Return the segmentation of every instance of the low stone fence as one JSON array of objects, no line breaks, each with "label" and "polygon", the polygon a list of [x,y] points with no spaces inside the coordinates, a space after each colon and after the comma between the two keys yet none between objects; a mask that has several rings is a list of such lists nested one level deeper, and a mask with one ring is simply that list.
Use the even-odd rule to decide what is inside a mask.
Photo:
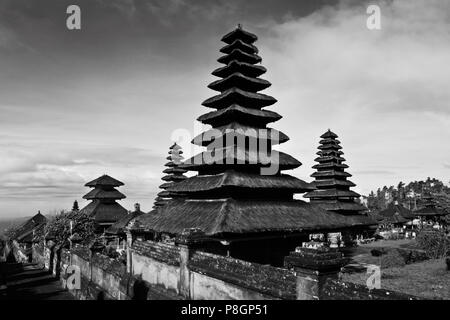
[{"label": "low stone fence", "polygon": [[195,300],[224,299],[242,299],[253,300],[276,299],[316,299],[323,300],[356,299],[360,300],[399,299],[417,299],[416,297],[380,289],[369,290],[366,286],[340,281],[338,277],[339,269],[337,264],[340,260],[336,252],[317,254],[310,250],[305,253],[292,253],[287,259],[286,268],[277,268],[204,252],[186,245],[179,245],[148,241],[135,240],[127,249],[127,267],[119,261],[97,253],[92,253],[88,248],[76,246],[71,251],[55,247],[51,249],[35,245],[33,252],[34,261],[45,266],[61,279],[61,283],[65,287],[67,279],[66,270],[69,265],[79,266],[81,277],[81,289],[71,291],[73,295],[79,299],[191,299]]}]

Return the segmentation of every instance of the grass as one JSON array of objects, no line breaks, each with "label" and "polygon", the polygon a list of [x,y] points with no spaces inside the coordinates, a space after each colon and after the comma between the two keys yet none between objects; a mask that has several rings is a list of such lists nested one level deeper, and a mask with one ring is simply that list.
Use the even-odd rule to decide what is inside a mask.
[{"label": "grass", "polygon": [[[446,266],[445,259],[434,259],[399,267],[381,268],[381,288],[383,289],[395,291],[429,299],[450,299],[450,271],[446,271]],[[364,273],[344,273],[341,280],[365,285],[368,276]],[[380,259],[377,256],[372,258]],[[379,264],[375,262],[374,264]]]}]

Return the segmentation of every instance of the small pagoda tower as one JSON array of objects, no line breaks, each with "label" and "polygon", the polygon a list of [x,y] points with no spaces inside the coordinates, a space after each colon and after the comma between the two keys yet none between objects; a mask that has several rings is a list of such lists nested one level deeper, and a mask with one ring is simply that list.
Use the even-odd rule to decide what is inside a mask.
[{"label": "small pagoda tower", "polygon": [[161,180],[165,181],[159,188],[164,190],[158,193],[154,203],[153,210],[166,204],[171,198],[171,193],[166,190],[174,184],[181,181],[185,180],[187,177],[183,175],[188,171],[179,167],[182,163],[183,158],[182,153],[183,153],[182,149],[178,144],[174,143],[169,149],[169,154],[166,159],[170,161],[165,164],[167,168],[162,172],[166,174]]},{"label": "small pagoda tower", "polygon": [[125,185],[123,183],[107,175],[104,175],[96,179],[85,184],[86,187],[94,188],[90,192],[83,196],[84,199],[92,201],[87,206],[80,210],[80,212],[87,214],[94,218],[98,226],[98,231],[102,232],[107,228],[128,214],[127,210],[115,201],[126,198],[127,197],[120,192],[115,188]]},{"label": "small pagoda tower", "polygon": [[324,209],[346,215],[352,215],[359,214],[367,209],[362,205],[354,201],[361,196],[357,193],[349,189],[356,184],[346,179],[352,176],[344,170],[349,167],[344,163],[342,148],[336,134],[329,130],[321,135],[317,155],[320,155],[314,160],[318,163],[312,167],[317,170],[310,176],[316,179],[314,183],[317,189],[304,195],[306,198],[310,198],[311,203],[316,203],[322,206]]},{"label": "small pagoda tower", "polygon": [[207,148],[203,152],[185,161],[181,168],[199,173],[167,188],[173,199],[158,209],[157,213],[142,215],[135,220],[134,231],[149,230],[156,236],[168,236],[177,239],[196,238],[207,251],[261,263],[282,265],[284,257],[297,246],[308,239],[308,233],[323,230],[334,230],[362,225],[359,221],[323,209],[294,198],[293,194],[308,192],[316,189],[311,184],[281,172],[299,167],[301,163],[288,154],[275,150],[273,146],[286,142],[289,138],[283,133],[267,126],[281,118],[278,113],[264,109],[276,103],[277,99],[259,92],[271,86],[270,81],[260,78],[267,70],[260,64],[262,60],[254,44],[257,39],[256,35],[246,31],[240,26],[221,38],[226,45],[219,50],[223,55],[217,61],[223,65],[211,73],[219,78],[207,87],[219,93],[204,101],[201,105],[213,110],[197,118],[201,122],[212,127],[193,139],[192,143]]},{"label": "small pagoda tower", "polygon": [[418,217],[423,221],[434,221],[439,222],[441,218],[445,216],[447,213],[442,209],[440,207],[439,209],[434,197],[432,196],[430,192],[426,191],[422,197],[422,208],[414,211],[414,215]]}]

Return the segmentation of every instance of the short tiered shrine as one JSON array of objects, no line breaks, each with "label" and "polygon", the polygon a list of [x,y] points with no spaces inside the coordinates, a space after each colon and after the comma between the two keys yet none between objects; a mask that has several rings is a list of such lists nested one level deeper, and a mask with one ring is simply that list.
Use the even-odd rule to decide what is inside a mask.
[{"label": "short tiered shrine", "polygon": [[443,209],[439,208],[434,198],[430,192],[425,192],[422,198],[421,204],[422,208],[414,211],[413,214],[419,218],[423,222],[436,223],[440,223],[442,218],[447,214]]},{"label": "short tiered shrine", "polygon": [[275,104],[277,99],[259,92],[272,85],[266,80],[259,77],[267,71],[260,63],[261,59],[254,44],[257,39],[255,35],[246,31],[240,26],[222,38],[226,45],[220,50],[224,55],[217,60],[225,65],[212,72],[220,79],[207,86],[219,93],[205,101],[202,105],[213,110],[199,117],[199,121],[213,128],[192,139],[194,144],[207,147],[205,151],[184,162],[183,169],[199,172],[198,174],[168,188],[173,199],[157,210],[156,214],[150,213],[137,218],[133,228],[137,231],[168,235],[176,238],[194,234],[205,250],[257,262],[282,265],[284,256],[308,238],[308,233],[326,230],[337,230],[365,225],[365,221],[325,210],[320,207],[293,198],[293,194],[313,191],[315,187],[311,184],[281,172],[299,167],[301,163],[290,155],[275,150],[272,146],[286,142],[289,138],[283,133],[267,126],[282,117],[277,113],[264,108]]},{"label": "short tiered shrine", "polygon": [[166,159],[169,160],[165,165],[167,168],[163,171],[166,175],[162,177],[162,180],[166,182],[159,187],[164,190],[158,193],[154,203],[153,209],[156,209],[166,204],[171,198],[170,192],[167,189],[177,183],[186,179],[184,175],[187,171],[179,167],[182,163],[183,158],[182,153],[183,153],[182,149],[178,144],[174,143],[169,149],[169,154]]},{"label": "short tiered shrine", "polygon": [[84,185],[93,189],[82,198],[92,201],[87,206],[80,210],[80,212],[87,214],[94,218],[97,224],[97,231],[102,232],[110,226],[128,214],[127,210],[115,201],[126,198],[126,196],[114,188],[125,185],[123,183],[107,175],[104,175]]}]

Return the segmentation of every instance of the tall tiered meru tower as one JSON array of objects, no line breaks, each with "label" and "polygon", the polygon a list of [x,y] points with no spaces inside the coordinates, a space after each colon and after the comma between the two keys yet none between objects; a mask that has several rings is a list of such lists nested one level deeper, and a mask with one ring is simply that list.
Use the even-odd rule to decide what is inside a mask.
[{"label": "tall tiered meru tower", "polygon": [[220,93],[203,102],[204,106],[214,110],[199,117],[199,121],[214,128],[194,138],[192,143],[207,147],[205,151],[186,161],[182,167],[188,170],[197,171],[198,175],[189,178],[167,189],[173,199],[154,213],[141,216],[136,221],[136,230],[151,232],[157,236],[163,234],[175,237],[192,229],[203,236],[202,246],[204,250],[257,262],[281,265],[284,257],[303,241],[307,240],[308,233],[343,229],[362,225],[359,220],[332,212],[293,198],[293,194],[313,191],[314,186],[294,177],[280,172],[299,167],[301,163],[289,155],[272,149],[273,145],[285,142],[289,139],[285,134],[266,126],[280,119],[281,115],[263,108],[274,104],[277,99],[259,92],[272,85],[259,77],[267,71],[260,63],[261,59],[254,44],[257,39],[255,35],[243,30],[240,26],[222,38],[226,45],[220,50],[224,55],[217,60],[225,65],[212,72],[220,79],[211,83],[208,87]]},{"label": "tall tiered meru tower", "polygon": [[183,152],[178,144],[174,143],[169,149],[169,155],[165,158],[169,160],[165,165],[167,168],[162,172],[166,174],[161,180],[166,181],[159,188],[164,190],[158,193],[154,203],[153,209],[156,209],[166,204],[171,199],[170,192],[165,191],[175,183],[185,180],[187,178],[184,175],[187,171],[179,167],[182,163],[183,158],[182,154]]},{"label": "tall tiered meru tower", "polygon": [[360,213],[367,209],[355,201],[360,195],[349,188],[357,185],[346,179],[352,176],[344,170],[349,167],[344,163],[342,148],[336,134],[329,130],[321,135],[317,155],[320,155],[314,160],[318,163],[312,167],[317,170],[310,176],[315,178],[314,184],[318,189],[305,194],[305,198],[310,198],[311,203],[318,203],[324,208],[338,213],[350,215]]},{"label": "tall tiered meru tower", "polygon": [[[314,184],[317,189],[308,193],[303,197],[310,198],[311,203],[320,205],[324,209],[344,215],[349,216],[357,216],[364,225],[374,225],[378,224],[364,212],[368,209],[356,201],[361,195],[349,189],[357,185],[346,179],[352,175],[345,171],[349,165],[342,163],[346,160],[341,156],[344,154],[337,135],[329,130],[320,136],[318,156],[315,160],[318,163],[312,167],[317,170],[310,176],[315,178]],[[355,232],[358,233],[362,230],[356,229]]]}]

